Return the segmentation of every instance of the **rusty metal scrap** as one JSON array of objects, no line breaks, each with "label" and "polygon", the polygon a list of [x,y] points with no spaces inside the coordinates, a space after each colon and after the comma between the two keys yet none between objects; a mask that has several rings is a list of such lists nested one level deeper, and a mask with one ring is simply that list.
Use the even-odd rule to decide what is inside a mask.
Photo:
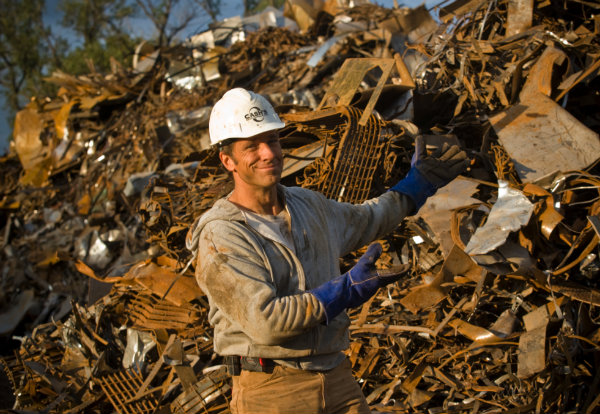
[{"label": "rusty metal scrap", "polygon": [[[372,115],[365,125],[360,125],[361,110],[347,106],[333,108],[316,111],[288,114],[282,118],[288,122],[288,128],[294,128],[302,134],[312,133],[319,139],[328,142],[337,142],[337,149],[324,157],[316,158],[313,166],[315,173],[306,172],[303,187],[314,188],[331,198],[340,201],[359,203],[367,199],[371,188],[371,184],[376,171],[381,165],[381,155],[389,138],[382,135],[382,123]],[[330,130],[323,127],[328,124],[332,125]]]},{"label": "rusty metal scrap", "polygon": [[[337,200],[358,203],[387,190],[409,170],[415,135],[425,135],[428,150],[447,142],[459,144],[473,160],[469,170],[430,198],[421,210],[380,241],[384,247],[379,267],[411,266],[411,271],[359,308],[349,310],[351,343],[347,355],[372,411],[417,413],[570,412],[592,413],[600,411],[600,153],[598,100],[600,57],[598,6],[586,1],[457,1],[439,5],[439,25],[424,7],[387,9],[370,3],[338,1],[319,2],[289,1],[283,13],[300,28],[270,27],[247,30],[239,17],[174,47],[155,50],[148,44],[138,49],[132,68],[114,66],[113,73],[77,76],[56,72],[47,79],[60,87],[58,96],[32,102],[16,116],[12,147],[0,161],[1,260],[0,321],[0,412],[90,413],[119,412],[228,413],[232,382],[214,349],[206,298],[196,283],[184,236],[194,220],[233,188],[208,140],[207,121],[211,106],[225,90],[239,85],[262,93],[274,103],[286,124],[280,133],[284,157],[283,184],[309,187]],[[341,258],[341,269],[350,268],[361,254],[360,250]]]},{"label": "rusty metal scrap", "polygon": [[97,381],[105,394],[119,414],[120,413],[132,414],[137,413],[154,413],[158,405],[158,399],[150,394],[142,398],[136,398],[136,392],[142,385],[142,379],[138,373],[132,370],[128,370],[106,375],[98,378]]},{"label": "rusty metal scrap", "polygon": [[[185,391],[172,402],[171,407],[173,413],[190,414],[202,413],[211,411],[216,412],[226,411],[228,400],[227,394],[230,390],[229,376],[226,371],[225,367],[219,367],[215,370],[208,371],[203,379],[194,384],[192,388]],[[212,402],[221,397],[223,401],[221,405],[210,406]]]}]

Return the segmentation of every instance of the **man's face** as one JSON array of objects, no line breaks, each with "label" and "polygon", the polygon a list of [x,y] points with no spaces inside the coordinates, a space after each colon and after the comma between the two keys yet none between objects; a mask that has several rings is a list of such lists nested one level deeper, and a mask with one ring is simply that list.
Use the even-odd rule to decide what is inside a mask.
[{"label": "man's face", "polygon": [[283,165],[283,156],[279,140],[279,136],[277,131],[270,131],[245,139],[237,139],[232,143],[231,154],[220,152],[220,158],[225,168],[233,174],[236,186],[240,185],[264,189],[274,186],[280,181]]}]

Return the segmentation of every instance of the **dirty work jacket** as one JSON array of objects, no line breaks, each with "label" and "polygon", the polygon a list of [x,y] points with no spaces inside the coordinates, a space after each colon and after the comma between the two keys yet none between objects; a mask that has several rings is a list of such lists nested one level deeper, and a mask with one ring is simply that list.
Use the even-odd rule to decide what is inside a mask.
[{"label": "dirty work jacket", "polygon": [[239,208],[225,198],[219,200],[195,222],[187,237],[187,247],[197,255],[196,276],[199,286],[207,296],[210,305],[209,320],[214,329],[214,351],[223,356],[236,355],[276,359],[300,358],[304,361],[314,359],[322,365],[328,354],[336,356],[349,345],[349,319],[345,312],[324,325],[324,308],[314,295],[306,292],[340,275],[339,258],[381,237],[395,229],[411,208],[407,197],[392,191],[359,205],[338,202],[325,198],[321,193],[298,187],[286,187],[279,185],[278,190],[291,217],[291,228],[296,250],[296,255],[289,248],[259,233],[247,224]]}]

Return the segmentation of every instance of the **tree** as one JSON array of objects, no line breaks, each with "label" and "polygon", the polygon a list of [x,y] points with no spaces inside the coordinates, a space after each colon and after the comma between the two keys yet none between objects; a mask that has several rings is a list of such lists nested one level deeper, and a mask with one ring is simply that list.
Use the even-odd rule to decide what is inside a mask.
[{"label": "tree", "polygon": [[243,0],[244,10],[244,15],[250,15],[254,13],[254,12],[257,8],[260,2],[260,0]]},{"label": "tree", "polygon": [[13,115],[26,104],[31,96],[42,95],[44,91],[49,91],[50,85],[45,84],[41,78],[48,72],[48,66],[55,62],[56,57],[62,53],[59,48],[60,43],[49,44],[50,36],[49,29],[44,26],[42,16],[44,5],[44,0],[23,0],[18,2],[6,1],[0,2],[0,86],[3,92],[5,107],[10,110]]},{"label": "tree", "polygon": [[59,68],[69,73],[76,74],[86,73],[89,69],[86,62],[90,60],[94,62],[95,68],[103,73],[109,70],[111,57],[125,64],[132,55],[136,45],[140,40],[131,37],[124,23],[127,19],[135,15],[135,10],[132,4],[126,0],[60,0],[59,7],[63,14],[62,25],[71,29],[80,37],[79,45],[74,47],[63,59]]},{"label": "tree", "polygon": [[61,0],[59,3],[59,8],[63,13],[63,25],[72,29],[83,37],[83,41],[84,45],[96,43],[100,40],[108,36],[115,36],[124,35],[125,31],[122,24],[125,19],[135,15],[134,8],[124,0]]},{"label": "tree", "polygon": [[112,57],[123,63],[132,55],[136,43],[123,28],[123,22],[126,17],[133,15],[133,8],[122,0],[62,0],[59,6],[64,14],[63,25],[73,30],[78,38],[70,42],[53,34],[43,21],[45,0],[24,0],[17,2],[7,1],[0,2],[0,92],[4,99],[4,107],[9,110],[11,119],[32,97],[42,97],[52,95],[57,87],[44,81],[44,77],[50,75],[56,68],[75,75],[90,72],[85,60],[92,60],[99,71],[107,71],[110,67],[110,58]]},{"label": "tree", "polygon": [[207,13],[213,23],[217,21],[217,16],[220,14],[221,0],[193,0],[193,3],[196,4],[203,10]]},{"label": "tree", "polygon": [[281,8],[285,4],[285,0],[243,0],[244,8],[244,15],[248,16],[249,15],[255,14],[265,9],[266,7],[271,6],[277,8]]},{"label": "tree", "polygon": [[[127,26],[130,18],[140,15],[156,28],[158,47],[167,46],[175,40],[175,36],[187,27],[193,19],[198,17],[198,7],[189,7],[194,0],[59,0],[59,8],[63,14],[61,25],[72,30],[74,37],[67,39],[61,37],[44,25],[43,18],[45,0],[31,0],[9,1],[0,0],[0,94],[4,98],[3,106],[9,110],[11,119],[33,97],[54,96],[56,85],[44,81],[56,68],[76,76],[89,73],[89,61],[93,62],[95,70],[99,72],[109,72],[112,58],[128,67],[136,46],[141,40],[133,35],[134,30]],[[214,20],[219,12],[220,0],[203,0],[208,9],[203,8]]]},{"label": "tree", "polygon": [[[197,15],[194,9],[190,7],[180,8],[176,7],[182,2],[179,0],[134,0],[144,15],[151,21],[155,28],[157,33],[157,39],[158,47],[169,46],[175,39],[178,34],[184,30]],[[176,10],[180,11],[179,16],[174,15]]]}]

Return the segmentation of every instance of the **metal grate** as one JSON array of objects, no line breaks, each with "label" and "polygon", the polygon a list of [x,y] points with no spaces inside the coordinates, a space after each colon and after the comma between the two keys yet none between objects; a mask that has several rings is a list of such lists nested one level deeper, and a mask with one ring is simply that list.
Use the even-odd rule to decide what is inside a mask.
[{"label": "metal grate", "polygon": [[[332,140],[339,142],[333,163],[327,156],[317,159],[311,167],[314,172],[305,176],[303,186],[316,189],[329,198],[350,203],[360,203],[368,199],[373,179],[379,164],[386,141],[382,135],[382,123],[373,113],[378,99],[385,87],[393,87],[396,93],[403,93],[415,87],[414,81],[399,54],[391,58],[354,58],[346,59],[321,101],[316,111],[283,115],[288,127],[295,127],[297,132],[313,134],[325,143],[324,148]],[[371,90],[364,90],[363,84],[376,80],[376,86]],[[359,102],[364,94],[365,105],[363,110]],[[394,72],[399,76],[393,77]]]},{"label": "metal grate", "polygon": [[131,302],[128,309],[130,317],[136,328],[144,330],[159,329],[163,328],[174,329],[179,331],[192,328],[194,323],[201,317],[201,313],[198,309],[191,305],[175,306],[164,300],[160,300],[152,295],[145,293],[138,293]]},{"label": "metal grate", "polygon": [[358,123],[361,116],[361,111],[352,107],[338,107],[346,122],[345,129],[340,141],[333,166],[329,172],[326,179],[321,182],[318,188],[326,197],[340,201],[355,203],[360,203],[368,199],[373,177],[379,163],[384,145],[380,140],[381,123],[373,115],[369,118],[367,123],[363,126]]},{"label": "metal grate", "polygon": [[207,413],[212,411],[221,412],[222,405],[227,406],[228,402],[227,396],[231,388],[229,381],[229,377],[224,366],[218,369],[208,373],[190,389],[185,391],[175,399],[171,405],[172,412],[176,414],[188,414]]},{"label": "metal grate", "polygon": [[360,109],[349,106],[341,106],[316,111],[282,115],[286,122],[300,131],[312,134],[319,138],[328,142],[337,142],[337,149],[331,153],[330,157],[319,159],[313,166],[312,176],[307,177],[301,185],[315,189],[329,198],[345,202],[360,203],[368,199],[374,175],[378,167],[385,144],[385,140],[381,138],[381,122],[372,114],[363,126],[359,122],[363,114]]},{"label": "metal grate", "polygon": [[149,393],[138,398],[135,398],[136,393],[142,386],[143,382],[141,377],[137,372],[130,370],[120,371],[98,378],[98,381],[103,391],[119,414],[142,414],[154,412],[158,406],[158,400]]}]

